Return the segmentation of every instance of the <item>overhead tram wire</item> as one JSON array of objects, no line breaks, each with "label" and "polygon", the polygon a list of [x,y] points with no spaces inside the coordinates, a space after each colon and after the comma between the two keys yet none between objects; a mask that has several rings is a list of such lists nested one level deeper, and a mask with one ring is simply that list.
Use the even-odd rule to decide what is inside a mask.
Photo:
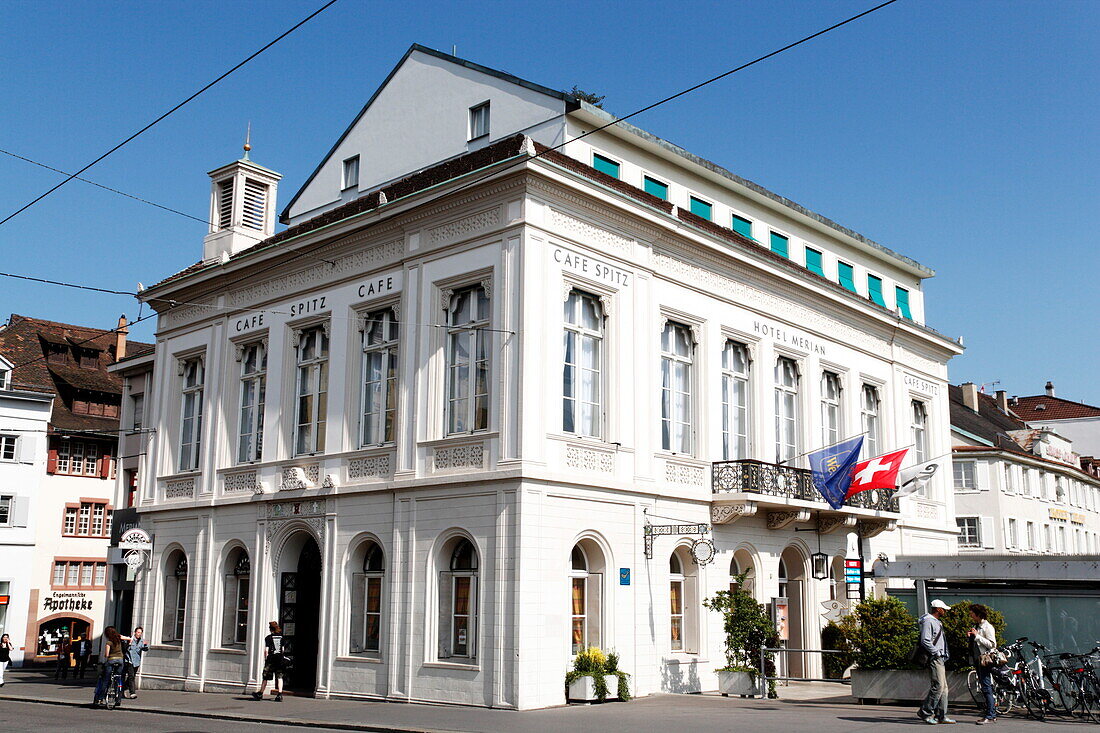
[{"label": "overhead tram wire", "polygon": [[180,102],[137,131],[132,134],[60,182],[0,220],[0,225],[2,225],[48,196],[72,180],[88,170],[147,131],[260,55],[334,4],[338,0],[330,0],[256,51]]},{"label": "overhead tram wire", "polygon": [[[568,142],[579,140],[619,123],[674,100],[678,98],[764,61],[871,14],[898,1],[896,0],[884,0],[886,1],[864,11],[768,53],[674,94],[657,101],[587,132]],[[500,171],[524,163],[528,160],[540,157],[546,153],[564,147],[567,143],[563,142],[551,147],[528,158],[523,158],[512,162],[493,172],[462,185],[450,193],[457,193],[490,177],[498,175]],[[238,278],[227,283],[222,283],[216,288],[196,297],[202,297],[249,278],[250,274]],[[284,264],[306,256],[310,256],[307,248],[303,248],[280,263]],[[337,0],[332,0],[287,32],[284,36],[328,7]],[[61,186],[64,182],[0,222],[1,224]],[[82,173],[104,157],[115,150],[111,150],[106,154],[68,178],[65,182]],[[256,53],[253,57],[284,37],[280,36]],[[325,246],[328,242],[317,242],[310,246],[315,249]],[[156,311],[135,322],[153,317]],[[252,58],[250,57],[226,74],[231,72]],[[27,363],[31,363],[45,357],[40,357]],[[226,75],[207,86],[211,86]],[[133,136],[144,133],[144,129]],[[207,88],[193,95],[196,96]],[[117,148],[129,141],[121,143]]]}]

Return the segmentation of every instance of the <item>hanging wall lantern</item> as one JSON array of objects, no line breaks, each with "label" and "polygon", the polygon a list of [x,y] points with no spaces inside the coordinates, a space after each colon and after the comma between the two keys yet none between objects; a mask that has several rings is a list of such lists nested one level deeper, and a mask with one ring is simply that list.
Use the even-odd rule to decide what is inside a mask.
[{"label": "hanging wall lantern", "polygon": [[811,559],[812,575],[814,579],[823,580],[829,578],[829,567],[828,569],[829,558],[827,554],[820,552],[816,552],[811,555]]}]

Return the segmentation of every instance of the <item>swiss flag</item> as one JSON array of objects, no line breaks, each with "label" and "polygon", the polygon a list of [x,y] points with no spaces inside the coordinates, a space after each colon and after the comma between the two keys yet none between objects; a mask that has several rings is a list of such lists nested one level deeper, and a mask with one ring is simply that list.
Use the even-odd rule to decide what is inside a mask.
[{"label": "swiss flag", "polygon": [[896,488],[900,469],[908,448],[900,450],[857,463],[852,470],[852,481],[845,498],[849,498],[855,494],[872,489],[891,489]]}]

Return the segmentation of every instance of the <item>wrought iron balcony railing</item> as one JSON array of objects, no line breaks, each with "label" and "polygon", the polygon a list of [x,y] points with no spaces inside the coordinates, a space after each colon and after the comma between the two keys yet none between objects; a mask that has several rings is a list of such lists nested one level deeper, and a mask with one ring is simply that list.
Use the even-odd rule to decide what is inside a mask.
[{"label": "wrought iron balcony railing", "polygon": [[[811,471],[804,469],[768,463],[751,459],[737,460],[712,463],[712,489],[715,493],[740,492],[795,499],[827,505],[824,499],[812,483]],[[899,501],[892,490],[873,490],[856,494],[845,502],[845,506],[895,513],[899,513]]]}]

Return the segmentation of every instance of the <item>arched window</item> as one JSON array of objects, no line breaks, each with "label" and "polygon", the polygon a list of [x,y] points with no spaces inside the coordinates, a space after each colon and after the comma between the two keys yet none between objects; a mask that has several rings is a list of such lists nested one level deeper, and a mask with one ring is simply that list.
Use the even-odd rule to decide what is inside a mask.
[{"label": "arched window", "polygon": [[564,313],[563,426],[565,432],[592,437],[600,437],[602,410],[601,401],[603,315],[598,297],[573,289],[565,302]]},{"label": "arched window", "polygon": [[455,538],[444,545],[444,557],[449,557],[449,563],[440,574],[439,601],[439,658],[462,658],[475,659],[477,652],[477,620],[478,608],[477,583],[479,571],[479,558],[475,546],[466,538]]},{"label": "arched window", "polygon": [[669,602],[670,624],[670,649],[674,652],[694,653],[698,647],[698,632],[696,623],[698,599],[697,592],[697,567],[688,555],[685,548],[679,547],[671,554],[669,560]]},{"label": "arched window", "polygon": [[689,455],[692,451],[692,365],[694,344],[689,326],[668,321],[665,325],[661,339],[662,409],[661,422],[662,450]]},{"label": "arched window", "polygon": [[177,645],[182,644],[186,611],[188,563],[186,557],[182,551],[177,550],[170,554],[165,564],[162,630],[162,641],[166,644]]},{"label": "arched window", "polygon": [[728,339],[725,345],[722,356],[722,420],[723,460],[737,460],[749,458],[749,379],[750,361],[748,348],[743,344]]},{"label": "arched window", "polygon": [[571,625],[570,635],[571,653],[576,654],[588,647],[600,647],[602,639],[602,599],[604,562],[603,555],[598,546],[590,540],[584,540],[573,547],[570,558],[570,591]]},{"label": "arched window", "polygon": [[384,556],[381,548],[376,542],[368,541],[361,548],[354,561],[357,563],[353,575],[351,606],[351,626],[350,649],[352,653],[376,654],[381,650],[380,640],[382,624],[382,596],[385,567]]},{"label": "arched window", "polygon": [[730,588],[731,592],[738,588],[737,580],[739,576],[744,575],[744,579],[740,587],[755,598],[755,569],[752,557],[750,553],[744,549],[735,552],[730,568]]},{"label": "arched window", "polygon": [[250,595],[250,560],[245,548],[237,548],[227,555],[225,565],[224,592],[222,622],[222,646],[243,646],[247,640],[248,618]]}]

